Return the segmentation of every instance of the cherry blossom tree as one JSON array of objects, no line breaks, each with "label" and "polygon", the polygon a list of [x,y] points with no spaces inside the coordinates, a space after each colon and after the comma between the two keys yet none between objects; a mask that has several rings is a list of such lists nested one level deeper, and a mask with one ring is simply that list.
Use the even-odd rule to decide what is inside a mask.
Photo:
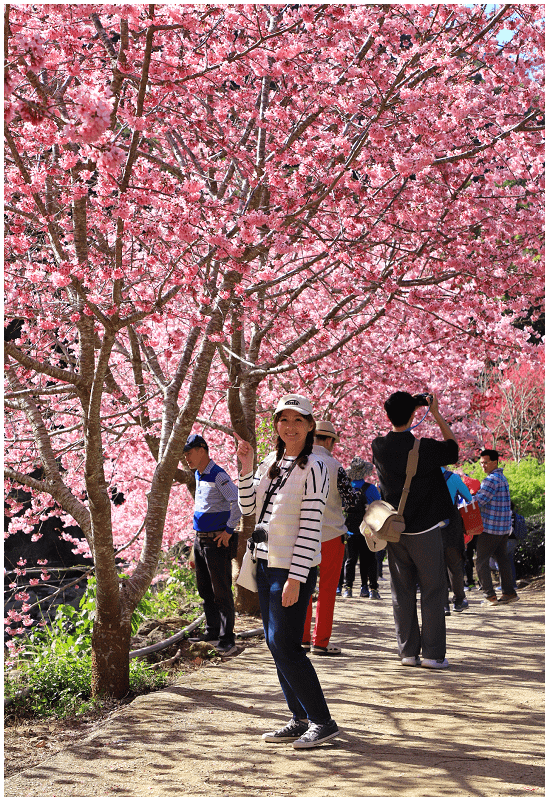
[{"label": "cherry blossom tree", "polygon": [[[32,509],[12,519],[12,529],[30,530],[39,519],[56,513],[81,527],[97,571],[97,612],[93,636],[94,692],[121,695],[127,691],[130,616],[153,578],[160,553],[191,528],[187,490],[191,475],[179,465],[184,441],[196,423],[235,470],[233,430],[255,442],[256,427],[281,391],[301,390],[311,394],[322,416],[334,415],[344,432],[343,445],[357,447],[381,423],[379,398],[391,387],[450,389],[447,401],[461,426],[485,355],[494,358],[527,350],[523,336],[502,312],[541,308],[543,205],[543,7],[523,5],[486,6],[420,5],[182,5],[61,4],[5,6],[6,306],[8,320],[21,320],[19,338],[6,342],[6,484],[33,490]],[[133,562],[129,577],[119,578],[116,555],[121,550]],[[503,27],[514,34],[506,45],[497,40]]]},{"label": "cherry blossom tree", "polygon": [[523,359],[514,364],[500,362],[491,366],[484,371],[481,379],[482,393],[476,397],[479,401],[479,414],[482,427],[481,441],[486,440],[490,446],[502,450],[505,455],[509,454],[512,459],[518,462],[527,455],[535,456],[542,463],[545,459],[545,355],[540,345],[532,359]]}]

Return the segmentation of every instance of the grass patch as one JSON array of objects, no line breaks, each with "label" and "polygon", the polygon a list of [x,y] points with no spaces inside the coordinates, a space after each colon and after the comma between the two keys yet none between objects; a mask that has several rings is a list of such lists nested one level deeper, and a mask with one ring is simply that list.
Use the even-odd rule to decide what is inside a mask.
[{"label": "grass patch", "polygon": [[[91,698],[91,639],[96,603],[96,580],[91,578],[77,609],[70,605],[61,605],[56,608],[54,619],[46,627],[34,629],[26,639],[24,651],[18,656],[15,670],[6,670],[4,676],[5,697],[15,698],[9,707],[10,713],[27,716],[64,718],[84,714],[102,706],[103,700]],[[132,616],[132,635],[136,634],[142,622],[148,619],[160,619],[179,613],[181,609],[194,620],[200,613],[200,599],[196,589],[194,572],[172,563],[168,578],[149,589]],[[129,687],[132,695],[141,695],[164,687],[169,681],[169,674],[138,658],[129,661]]]},{"label": "grass patch", "polygon": [[[102,701],[91,697],[91,652],[82,656],[54,655],[43,649],[39,659],[20,666],[16,673],[5,675],[5,694],[14,699],[10,707],[10,713],[27,716],[64,718],[84,714],[102,705]],[[135,695],[145,694],[164,687],[168,682],[169,677],[167,672],[153,669],[149,664],[135,659],[130,662],[130,692]]]}]

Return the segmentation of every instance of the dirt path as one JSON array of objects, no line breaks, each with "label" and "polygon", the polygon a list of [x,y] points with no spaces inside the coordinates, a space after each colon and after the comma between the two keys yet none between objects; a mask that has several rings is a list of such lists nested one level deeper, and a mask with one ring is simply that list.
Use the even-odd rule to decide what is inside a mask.
[{"label": "dirt path", "polygon": [[447,618],[449,671],[439,672],[401,667],[396,655],[390,597],[387,584],[381,584],[382,601],[338,600],[333,640],[344,650],[340,657],[313,657],[333,715],[344,733],[316,750],[296,751],[289,745],[268,745],[260,740],[261,733],[283,724],[288,717],[271,658],[263,641],[252,643],[239,656],[187,675],[173,687],[137,699],[88,737],[5,782],[5,797],[173,797],[196,796],[249,797],[273,796],[288,797],[545,796],[545,713],[543,668],[545,659],[545,586],[543,581],[520,591],[521,601],[503,608],[483,609],[477,591],[469,595],[470,609]]}]

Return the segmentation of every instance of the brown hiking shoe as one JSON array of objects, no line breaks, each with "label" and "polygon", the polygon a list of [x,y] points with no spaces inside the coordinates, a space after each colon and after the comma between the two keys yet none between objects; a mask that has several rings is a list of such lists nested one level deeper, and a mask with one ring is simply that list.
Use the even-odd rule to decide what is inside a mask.
[{"label": "brown hiking shoe", "polygon": [[497,602],[499,603],[503,603],[504,604],[514,602],[520,599],[518,595],[519,594],[514,593],[512,594],[503,594],[498,598]]}]

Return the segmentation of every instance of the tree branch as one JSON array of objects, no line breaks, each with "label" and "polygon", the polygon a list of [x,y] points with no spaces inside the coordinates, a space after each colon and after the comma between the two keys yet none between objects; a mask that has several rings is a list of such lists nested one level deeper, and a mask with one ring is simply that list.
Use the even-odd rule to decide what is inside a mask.
[{"label": "tree branch", "polygon": [[17,347],[13,342],[8,341],[4,343],[4,354],[10,356],[25,368],[33,370],[38,373],[43,374],[60,381],[71,384],[79,388],[85,388],[85,381],[76,373],[65,370],[39,361],[29,356]]}]

